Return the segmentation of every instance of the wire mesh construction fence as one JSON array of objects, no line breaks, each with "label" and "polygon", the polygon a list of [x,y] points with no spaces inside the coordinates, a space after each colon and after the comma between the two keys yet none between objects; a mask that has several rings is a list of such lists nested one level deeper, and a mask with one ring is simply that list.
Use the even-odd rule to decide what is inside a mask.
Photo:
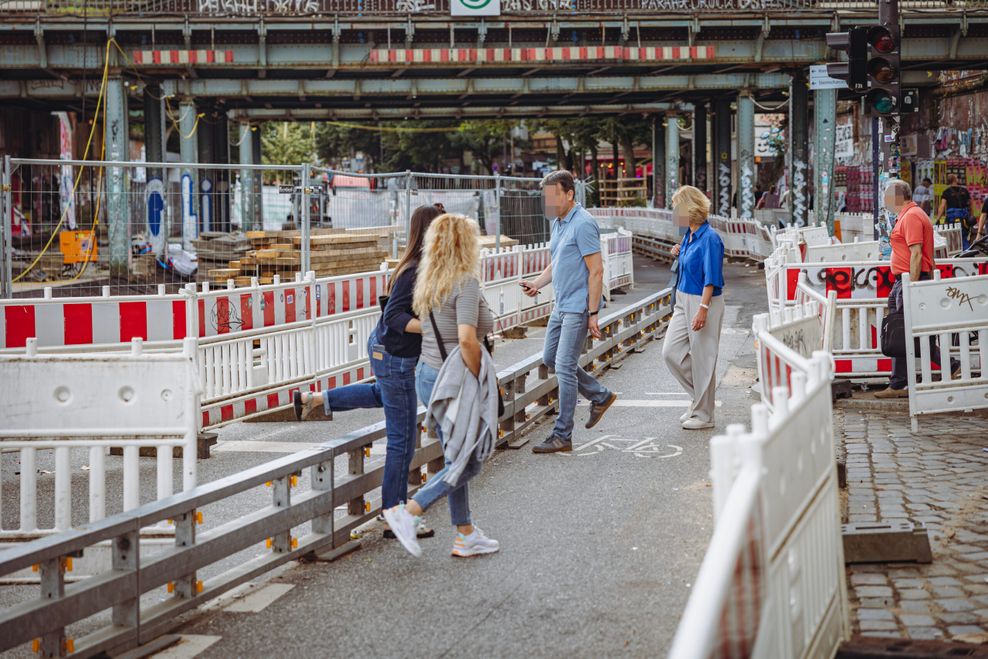
[{"label": "wire mesh construction fence", "polygon": [[368,174],[338,171],[311,165],[253,165],[54,160],[4,158],[2,170],[0,276],[0,295],[7,297],[76,296],[175,293],[190,282],[240,286],[274,283],[311,270],[319,277],[377,270],[387,258],[396,258],[403,246],[412,211],[420,205],[442,204],[446,210],[477,219],[486,248],[541,244],[549,239],[549,223],[544,216],[539,178],[401,172]]}]

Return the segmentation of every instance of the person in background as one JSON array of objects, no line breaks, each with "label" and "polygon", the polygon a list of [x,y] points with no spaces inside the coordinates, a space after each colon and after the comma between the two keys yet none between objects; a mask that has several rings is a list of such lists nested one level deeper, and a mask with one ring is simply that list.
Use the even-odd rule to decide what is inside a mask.
[{"label": "person in background", "polygon": [[721,238],[707,221],[711,204],[705,194],[693,186],[682,186],[672,197],[673,213],[676,222],[688,221],[689,229],[681,244],[672,247],[672,255],[679,260],[676,303],[663,346],[663,357],[671,373],[691,397],[691,404],[680,420],[684,429],[699,430],[714,427],[716,372],[720,336],[725,306],[722,293],[724,284],[723,271],[724,246]]},{"label": "person in background", "polygon": [[[901,180],[891,180],[886,188],[884,196],[885,209],[896,218],[889,238],[891,247],[891,272],[897,278],[888,296],[888,309],[890,314],[899,312],[903,306],[901,275],[909,272],[911,282],[931,279],[935,265],[934,254],[934,230],[930,219],[913,200],[909,184]],[[876,393],[876,398],[908,398],[908,374],[906,360],[893,358],[892,371],[887,388]],[[932,362],[940,363],[940,352],[934,344],[931,349]],[[952,362],[952,371],[957,367]]]},{"label": "person in background", "polygon": [[775,185],[770,187],[769,192],[763,194],[758,201],[756,205],[756,209],[776,209],[780,208],[780,198]]},{"label": "person in background", "polygon": [[942,194],[937,216],[940,224],[946,224],[950,226],[960,226],[962,239],[962,246],[965,250],[969,245],[969,235],[971,230],[970,195],[966,187],[958,184],[958,177],[954,174],[949,174],[947,180],[948,186]]},{"label": "person in background", "polygon": [[[416,389],[421,402],[433,411],[433,395],[440,375],[445,376],[448,367],[465,367],[482,385],[485,363],[493,366],[480,341],[493,329],[493,318],[483,296],[479,277],[480,265],[479,230],[476,222],[460,215],[446,214],[434,220],[426,234],[421,269],[414,291],[413,310],[423,321],[423,343],[421,357],[416,373]],[[462,435],[457,431],[451,438],[438,431],[444,450],[445,466],[426,483],[406,505],[397,504],[384,510],[385,519],[405,549],[417,558],[421,553],[414,530],[420,523],[420,516],[441,498],[447,497],[451,521],[458,533],[454,540],[452,556],[466,557],[497,552],[500,545],[473,524],[469,501],[468,481],[481,472],[482,460],[474,452],[464,463],[451,459],[449,443]],[[480,394],[469,405],[494,395],[493,422],[495,438],[497,432],[496,375],[492,392],[480,386]],[[477,414],[482,417],[486,410],[476,409]],[[453,364],[451,360],[462,360],[462,364]]]},{"label": "person in background", "polygon": [[541,454],[571,451],[577,393],[591,401],[590,416],[584,428],[593,428],[618,397],[602,385],[578,364],[588,332],[595,338],[601,338],[598,319],[603,300],[603,268],[599,227],[593,217],[575,199],[575,181],[568,171],[554,171],[543,179],[542,186],[546,217],[552,217],[550,249],[552,262],[535,280],[519,282],[526,296],[535,297],[540,289],[552,282],[555,290],[555,304],[546,329],[543,360],[547,367],[555,370],[558,382],[559,408],[552,434],[543,442],[533,447],[533,452]]},{"label": "person in background", "polygon": [[[422,323],[412,310],[413,294],[426,233],[432,222],[445,212],[441,204],[417,207],[411,216],[408,244],[391,277],[386,295],[381,298],[382,314],[368,341],[366,348],[375,382],[349,385],[326,390],[320,394],[309,392],[294,392],[295,417],[301,421],[310,421],[321,407],[326,419],[332,420],[334,412],[365,408],[384,408],[386,423],[387,443],[382,488],[382,508],[389,508],[407,500],[409,470],[415,451],[418,434],[415,372],[422,348]],[[433,531],[421,525],[418,537],[432,537]],[[390,531],[385,531],[385,537],[394,537]]]},{"label": "person in background", "polygon": [[981,212],[974,231],[974,236],[971,242],[975,242],[985,236],[988,223],[988,197],[983,202]]},{"label": "person in background", "polygon": [[928,216],[932,214],[932,207],[933,195],[932,182],[928,177],[924,177],[920,185],[917,186],[913,192],[913,200]]}]

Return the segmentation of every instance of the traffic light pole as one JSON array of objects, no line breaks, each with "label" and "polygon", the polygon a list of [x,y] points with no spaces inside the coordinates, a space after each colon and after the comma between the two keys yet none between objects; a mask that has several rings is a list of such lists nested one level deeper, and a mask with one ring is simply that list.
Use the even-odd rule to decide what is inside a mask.
[{"label": "traffic light pole", "polygon": [[880,186],[881,164],[882,161],[879,128],[880,122],[878,117],[873,115],[871,121],[872,163],[873,187],[872,193],[873,209],[873,239],[876,241],[880,240],[880,223],[882,214],[882,210],[880,194]]}]

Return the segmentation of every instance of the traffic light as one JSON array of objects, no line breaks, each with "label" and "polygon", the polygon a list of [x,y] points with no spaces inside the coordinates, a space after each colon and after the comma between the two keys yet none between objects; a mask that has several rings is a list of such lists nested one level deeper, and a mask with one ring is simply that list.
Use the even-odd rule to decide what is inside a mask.
[{"label": "traffic light", "polygon": [[829,48],[847,53],[848,62],[832,63],[827,63],[827,73],[829,77],[846,81],[849,89],[856,94],[862,94],[866,92],[868,84],[867,60],[868,54],[868,28],[862,27],[853,27],[848,32],[826,33],[826,42]]},{"label": "traffic light", "polygon": [[874,115],[885,116],[899,111],[901,105],[900,62],[900,48],[899,29],[897,24],[889,24],[883,21],[883,25],[873,27],[868,30],[867,39],[869,53],[867,67],[869,86],[866,101]]}]

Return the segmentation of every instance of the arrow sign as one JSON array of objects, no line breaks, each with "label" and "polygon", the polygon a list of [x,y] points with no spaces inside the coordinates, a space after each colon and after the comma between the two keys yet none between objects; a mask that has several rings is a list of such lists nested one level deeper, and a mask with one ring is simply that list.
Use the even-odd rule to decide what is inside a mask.
[{"label": "arrow sign", "polygon": [[827,64],[822,65],[813,65],[809,67],[810,73],[809,88],[813,90],[838,89],[848,89],[846,81],[833,78],[827,75]]}]

